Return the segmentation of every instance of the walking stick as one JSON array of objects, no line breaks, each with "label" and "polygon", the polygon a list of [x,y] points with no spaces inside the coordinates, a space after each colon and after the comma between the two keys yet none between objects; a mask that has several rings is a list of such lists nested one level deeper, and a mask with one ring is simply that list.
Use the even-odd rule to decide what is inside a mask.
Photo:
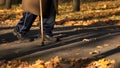
[{"label": "walking stick", "polygon": [[43,16],[42,11],[43,13],[42,8],[42,0],[39,0],[40,4],[39,2],[40,6],[40,12],[39,16],[40,26],[41,38],[41,44],[44,45],[44,37],[43,24]]}]

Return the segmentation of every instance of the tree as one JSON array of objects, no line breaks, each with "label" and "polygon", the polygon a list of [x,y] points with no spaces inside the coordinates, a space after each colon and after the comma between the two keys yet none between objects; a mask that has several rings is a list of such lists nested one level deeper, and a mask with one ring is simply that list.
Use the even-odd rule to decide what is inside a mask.
[{"label": "tree", "polygon": [[0,0],[0,5],[4,5],[5,4],[5,0]]},{"label": "tree", "polygon": [[73,11],[80,11],[80,0],[73,0]]},{"label": "tree", "polygon": [[10,9],[13,3],[14,4],[18,4],[22,2],[22,0],[4,0],[5,2],[5,8]]},{"label": "tree", "polygon": [[6,0],[5,5],[6,9],[10,9],[12,5],[12,0]]},{"label": "tree", "polygon": [[12,4],[20,4],[22,1],[23,0],[12,0]]}]

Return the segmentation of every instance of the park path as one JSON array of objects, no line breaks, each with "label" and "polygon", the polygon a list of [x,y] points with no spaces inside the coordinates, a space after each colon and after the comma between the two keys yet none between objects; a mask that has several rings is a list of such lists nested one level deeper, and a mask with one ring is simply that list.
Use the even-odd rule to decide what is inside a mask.
[{"label": "park path", "polygon": [[[7,60],[16,58],[19,59],[32,61],[32,60],[40,58],[41,59],[47,60],[53,57],[58,56],[65,58],[80,57],[82,58],[87,57],[93,57],[97,59],[105,58],[114,59],[118,64],[119,66],[120,62],[120,58],[119,60],[120,54],[120,26],[88,26],[90,27],[82,26],[73,26],[69,27],[57,26],[54,31],[55,36],[60,37],[61,41],[54,43],[46,42],[44,47],[43,45],[41,48],[40,43],[40,39],[37,39],[37,37],[34,41],[28,42],[19,42],[15,36],[12,33],[14,27],[1,27],[0,30],[0,60],[4,60],[7,59]],[[39,28],[35,27],[29,32],[29,36],[33,36],[35,37],[39,32]],[[95,51],[99,52],[95,54],[90,54],[90,52],[93,52]]]}]

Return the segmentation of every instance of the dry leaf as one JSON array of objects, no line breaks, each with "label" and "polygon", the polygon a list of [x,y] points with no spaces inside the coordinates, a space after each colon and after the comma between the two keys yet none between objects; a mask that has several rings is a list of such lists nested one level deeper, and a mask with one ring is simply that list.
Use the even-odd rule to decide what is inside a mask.
[{"label": "dry leaf", "polygon": [[111,46],[109,44],[105,44],[102,46]]},{"label": "dry leaf", "polygon": [[96,48],[100,49],[104,47],[101,46],[96,46]]},{"label": "dry leaf", "polygon": [[89,39],[84,39],[81,41],[88,42],[91,40]]},{"label": "dry leaf", "polygon": [[96,50],[92,52],[89,52],[89,54],[99,54],[101,52],[97,50]]}]

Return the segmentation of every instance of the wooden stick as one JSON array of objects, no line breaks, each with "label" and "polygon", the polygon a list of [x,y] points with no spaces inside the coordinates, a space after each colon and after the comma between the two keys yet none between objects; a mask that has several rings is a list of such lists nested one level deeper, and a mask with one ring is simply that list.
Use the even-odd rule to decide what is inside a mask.
[{"label": "wooden stick", "polygon": [[44,45],[44,37],[43,24],[43,16],[42,11],[43,13],[42,8],[42,0],[40,0],[40,11],[39,18],[41,22],[40,21],[40,26],[41,38],[42,45]]}]

